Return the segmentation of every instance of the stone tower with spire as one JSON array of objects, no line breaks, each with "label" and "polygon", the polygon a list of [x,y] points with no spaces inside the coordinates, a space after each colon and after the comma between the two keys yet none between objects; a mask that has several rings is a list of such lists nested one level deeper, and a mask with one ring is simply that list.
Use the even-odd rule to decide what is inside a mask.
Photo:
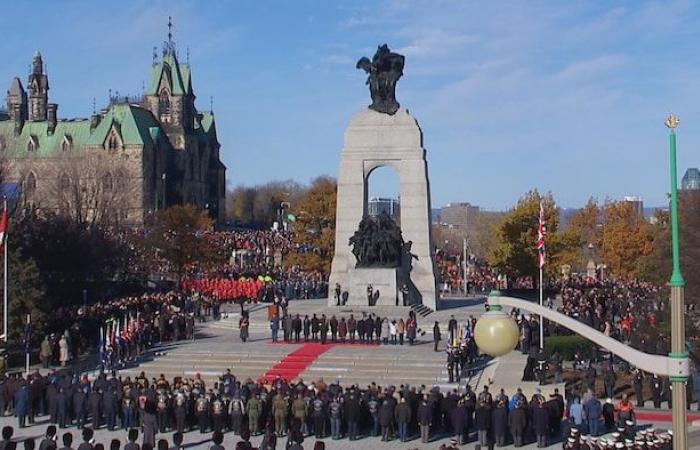
[{"label": "stone tower with spire", "polygon": [[33,56],[31,72],[29,76],[28,88],[29,94],[29,98],[28,121],[47,121],[48,92],[49,88],[48,78],[44,71],[42,56],[38,50]]},{"label": "stone tower with spire", "polygon": [[168,38],[163,47],[163,55],[161,61],[154,60],[150,86],[146,93],[145,103],[154,116],[162,123],[171,142],[178,149],[183,149],[188,146],[187,137],[192,135],[195,124],[195,96],[192,89],[191,70],[189,64],[181,64],[178,59],[175,44],[172,38],[172,23],[169,17],[168,28]]}]

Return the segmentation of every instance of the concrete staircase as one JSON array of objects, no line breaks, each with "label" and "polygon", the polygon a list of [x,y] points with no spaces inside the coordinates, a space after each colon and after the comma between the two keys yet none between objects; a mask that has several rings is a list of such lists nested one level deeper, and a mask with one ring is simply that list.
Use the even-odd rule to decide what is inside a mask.
[{"label": "concrete staircase", "polygon": [[229,368],[238,379],[250,378],[256,380],[284,358],[292,349],[288,346],[277,346],[269,345],[263,353],[259,349],[226,351],[212,349],[211,351],[199,350],[189,350],[185,348],[176,348],[171,351],[163,352],[141,362],[138,366],[120,370],[122,376],[135,376],[143,371],[149,377],[156,377],[163,373],[168,380],[177,376],[192,377],[198,372],[203,379],[209,383],[215,381]]},{"label": "concrete staircase", "polygon": [[416,348],[405,345],[401,347],[389,345],[370,348],[366,346],[349,346],[336,347],[322,355],[309,367],[303,372],[302,377],[306,380],[316,380],[322,377],[326,383],[338,380],[344,385],[356,384],[362,386],[366,386],[374,382],[381,385],[392,385],[408,384],[412,386],[424,385],[430,387],[437,385],[443,388],[456,387],[456,382],[449,386],[444,353],[438,352],[412,351]]}]

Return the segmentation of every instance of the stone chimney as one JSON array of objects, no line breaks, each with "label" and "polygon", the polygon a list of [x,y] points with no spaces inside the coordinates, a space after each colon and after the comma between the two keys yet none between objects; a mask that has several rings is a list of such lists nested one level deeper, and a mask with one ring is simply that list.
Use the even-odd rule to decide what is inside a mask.
[{"label": "stone chimney", "polygon": [[55,130],[57,123],[57,113],[58,105],[54,103],[47,103],[47,112],[48,130],[49,134],[53,134]]},{"label": "stone chimney", "polygon": [[22,113],[22,104],[12,104],[13,109],[12,113],[14,121],[14,133],[16,136],[21,134],[24,124],[24,117]]}]

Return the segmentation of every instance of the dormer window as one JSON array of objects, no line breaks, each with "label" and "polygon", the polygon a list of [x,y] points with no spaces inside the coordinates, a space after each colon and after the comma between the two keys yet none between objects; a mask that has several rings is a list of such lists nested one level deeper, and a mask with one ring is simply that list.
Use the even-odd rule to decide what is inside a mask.
[{"label": "dormer window", "polygon": [[63,139],[61,145],[62,151],[64,152],[68,152],[72,150],[72,139],[69,135],[65,135]]},{"label": "dormer window", "polygon": [[38,144],[35,137],[33,136],[32,136],[28,139],[26,147],[27,152],[36,152],[38,145]]},{"label": "dormer window", "polygon": [[122,148],[123,144],[116,125],[113,125],[111,130],[108,135],[104,143],[104,148],[110,151],[116,151]]},{"label": "dormer window", "polygon": [[114,136],[111,136],[108,142],[108,149],[111,150],[117,150],[119,147],[119,143],[117,137],[113,135]]}]

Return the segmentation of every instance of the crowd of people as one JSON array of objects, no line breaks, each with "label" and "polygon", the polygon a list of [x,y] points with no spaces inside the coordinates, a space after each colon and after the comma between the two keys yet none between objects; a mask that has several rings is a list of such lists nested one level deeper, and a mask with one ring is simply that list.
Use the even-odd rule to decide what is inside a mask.
[{"label": "crowd of people", "polygon": [[105,367],[118,367],[127,360],[132,360],[146,348],[160,342],[194,338],[195,323],[204,321],[207,316],[219,317],[220,303],[209,297],[196,294],[192,295],[171,291],[162,293],[151,293],[114,299],[110,301],[68,308],[59,308],[50,316],[46,326],[47,331],[40,345],[40,358],[43,365],[58,364],[64,365],[91,348],[99,348]]},{"label": "crowd of people", "polygon": [[275,449],[279,438],[287,437],[286,448],[300,448],[305,438],[313,436],[318,440],[347,438],[352,441],[367,436],[381,437],[382,441],[408,442],[417,439],[423,445],[437,439],[452,438],[457,446],[477,441],[484,449],[491,445],[502,446],[512,443],[517,447],[534,441],[540,448],[562,439],[564,448],[589,449],[625,448],[652,449],[670,448],[671,434],[637,429],[631,403],[625,396],[616,404],[609,400],[602,404],[590,390],[582,400],[576,398],[569,405],[556,388],[546,397],[538,388],[529,399],[520,389],[508,394],[503,390],[492,395],[487,385],[478,393],[467,386],[462,393],[423,386],[341,386],[338,382],[327,384],[321,379],[307,384],[301,378],[290,382],[278,378],[271,382],[265,380],[237,379],[230,369],[216,379],[206,381],[198,374],[191,378],[178,377],[169,381],[162,375],[150,379],[142,373],[133,379],[102,373],[93,381],[57,371],[43,377],[38,371],[26,378],[16,373],[0,380],[0,415],[16,415],[19,428],[35,425],[38,417],[48,418],[47,439],[56,441],[58,430],[75,427],[92,449],[94,431],[102,428],[127,431],[128,441],[137,445],[138,427],[142,430],[142,448],[161,448],[157,436],[172,432],[176,449],[181,445],[183,434],[196,431],[200,434],[214,433],[214,445],[221,445],[224,433],[232,433],[240,438],[240,448],[252,448],[249,441],[251,435],[263,435],[261,449]]},{"label": "crowd of people", "polygon": [[413,345],[420,332],[415,312],[410,311],[407,319],[399,318],[398,320],[371,314],[362,313],[357,319],[352,313],[347,319],[342,315],[339,320],[334,314],[328,319],[324,313],[319,316],[314,314],[310,317],[305,314],[303,318],[298,314],[288,314],[283,308],[282,315],[275,314],[270,318],[271,340],[277,343],[280,329],[283,333],[283,342],[295,342],[346,343],[404,345],[404,338],[409,345]]}]

